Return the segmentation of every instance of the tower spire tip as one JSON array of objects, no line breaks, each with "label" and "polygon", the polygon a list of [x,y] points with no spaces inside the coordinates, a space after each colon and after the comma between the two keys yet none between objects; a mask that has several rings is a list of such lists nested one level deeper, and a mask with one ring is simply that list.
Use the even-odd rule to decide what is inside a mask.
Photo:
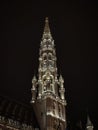
[{"label": "tower spire tip", "polygon": [[[48,37],[52,37],[50,32],[49,21],[47,16],[45,19],[45,23],[43,36],[44,38],[44,35],[48,34]],[[46,37],[46,36],[45,35],[45,37]]]}]

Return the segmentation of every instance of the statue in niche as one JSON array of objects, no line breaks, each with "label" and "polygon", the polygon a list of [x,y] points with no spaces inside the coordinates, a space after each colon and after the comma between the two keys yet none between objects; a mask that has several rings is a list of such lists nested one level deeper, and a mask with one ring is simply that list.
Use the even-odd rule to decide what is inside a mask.
[{"label": "statue in niche", "polygon": [[46,79],[46,86],[48,90],[51,90],[52,79],[49,72],[48,74],[47,72]]}]

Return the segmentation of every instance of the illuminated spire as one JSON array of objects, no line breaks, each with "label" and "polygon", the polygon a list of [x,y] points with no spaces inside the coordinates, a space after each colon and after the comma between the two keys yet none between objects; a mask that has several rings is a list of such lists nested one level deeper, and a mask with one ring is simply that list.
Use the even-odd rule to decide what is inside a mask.
[{"label": "illuminated spire", "polygon": [[[48,18],[46,16],[44,30],[40,45],[39,54],[39,61],[38,74],[36,79],[35,75],[32,80],[32,86],[31,90],[32,92],[32,98],[31,103],[33,103],[33,107],[40,126],[41,130],[47,130],[51,129],[53,130],[60,129],[65,130],[66,128],[66,121],[65,108],[66,104],[65,95],[64,80],[62,76],[60,74],[60,78],[58,75],[57,66],[56,60],[57,61],[55,45],[54,46],[54,41],[53,39],[50,31]],[[50,122],[53,121],[53,123]]]},{"label": "illuminated spire", "polygon": [[50,33],[49,22],[48,17],[46,17],[45,22],[44,33]]},{"label": "illuminated spire", "polygon": [[45,18],[45,23],[43,35],[43,39],[52,39],[52,38],[50,30],[48,17]]},{"label": "illuminated spire", "polygon": [[[33,99],[33,100],[38,99],[40,99],[44,97],[45,95],[46,97],[46,93],[48,94],[52,93],[52,95],[55,95],[53,96],[59,98],[59,100],[66,104],[65,97],[64,92],[65,94],[64,81],[64,80],[62,76],[60,74],[60,76],[59,80],[57,76],[58,74],[57,70],[57,66],[56,62],[57,60],[56,56],[56,52],[54,44],[54,41],[51,35],[49,24],[48,16],[47,18],[46,16],[45,23],[43,36],[42,38],[39,53],[40,51],[39,56],[39,62],[38,75],[38,79],[36,79],[35,75],[32,80],[32,93],[34,93],[33,95],[37,94],[36,97],[37,95],[36,99],[34,96]],[[38,91],[36,94],[36,90]],[[39,89],[36,89],[37,88]]]}]

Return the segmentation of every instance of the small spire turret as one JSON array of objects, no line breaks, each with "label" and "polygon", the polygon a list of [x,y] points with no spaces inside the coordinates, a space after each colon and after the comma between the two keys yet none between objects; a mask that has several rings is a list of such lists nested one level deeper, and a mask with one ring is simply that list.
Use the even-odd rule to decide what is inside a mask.
[{"label": "small spire turret", "polygon": [[59,82],[61,85],[62,88],[63,86],[64,80],[61,74],[59,78]]},{"label": "small spire turret", "polygon": [[59,90],[61,99],[64,100],[65,100],[65,96],[64,95],[65,91],[64,84],[64,80],[61,74],[59,78],[59,83],[60,87]]},{"label": "small spire turret", "polygon": [[36,86],[37,88],[37,80],[34,74],[32,81],[32,86],[31,90],[32,94],[32,98],[31,103],[34,103],[36,99],[36,94],[37,90]]},{"label": "small spire turret", "polygon": [[93,125],[91,121],[89,115],[87,118],[86,130],[93,130]]}]

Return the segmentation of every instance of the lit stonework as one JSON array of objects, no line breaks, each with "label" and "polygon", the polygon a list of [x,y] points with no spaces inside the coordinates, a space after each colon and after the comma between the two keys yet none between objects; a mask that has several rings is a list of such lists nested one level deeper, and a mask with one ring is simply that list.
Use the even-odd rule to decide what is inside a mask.
[{"label": "lit stonework", "polygon": [[60,75],[58,79],[56,60],[57,60],[56,55],[56,53],[53,39],[50,31],[48,17],[47,19],[46,17],[44,30],[40,46],[39,57],[39,63],[38,74],[38,78],[37,78],[34,76],[32,80],[32,90],[31,88],[32,94],[32,99],[31,103],[33,103],[33,107],[35,111],[37,117],[41,130],[56,130],[65,130],[66,128],[66,117],[65,110],[66,102],[64,92],[65,94],[64,81],[64,80],[62,76]]},{"label": "lit stonework", "polygon": [[33,112],[32,107],[25,104],[23,104],[19,102],[4,96],[1,96],[0,94],[0,130],[35,130],[35,128],[38,128],[38,124],[36,118],[35,118],[33,113],[34,111]]}]

